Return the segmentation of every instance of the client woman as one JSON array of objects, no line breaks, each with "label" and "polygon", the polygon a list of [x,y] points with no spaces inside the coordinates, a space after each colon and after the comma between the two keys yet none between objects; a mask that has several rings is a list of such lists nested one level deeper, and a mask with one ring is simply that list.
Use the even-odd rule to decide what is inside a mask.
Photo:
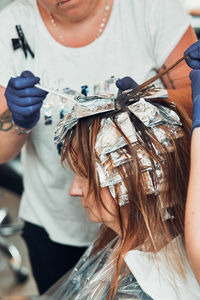
[{"label": "client woman", "polygon": [[141,299],[172,300],[176,299],[185,300],[200,299],[200,289],[187,260],[183,240],[185,203],[189,171],[190,123],[186,114],[167,100],[156,98],[161,91],[149,89],[136,93],[132,91],[123,92],[116,100],[100,97],[80,98],[77,104],[72,104],[71,111],[57,127],[55,138],[58,143],[64,138],[64,145],[62,153],[62,161],[67,162],[75,174],[70,190],[71,196],[81,196],[82,205],[87,211],[90,220],[103,223],[98,238],[85,254],[71,274],[68,280],[59,290],[56,295],[56,299],[93,299],[97,300],[112,299]]}]

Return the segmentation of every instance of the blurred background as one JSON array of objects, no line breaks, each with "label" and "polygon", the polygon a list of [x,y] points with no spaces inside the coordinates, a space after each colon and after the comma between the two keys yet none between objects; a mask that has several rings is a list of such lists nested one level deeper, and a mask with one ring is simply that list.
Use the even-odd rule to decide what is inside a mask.
[{"label": "blurred background", "polygon": [[[23,171],[20,162],[20,155],[13,160],[5,164],[0,165],[0,296],[27,295],[37,295],[38,293],[34,280],[32,276],[26,248],[19,234],[23,225],[17,217],[20,198],[23,191],[23,184],[22,179]],[[200,0],[180,0],[188,12],[191,16],[191,22],[197,34],[198,38],[200,38]],[[13,1],[11,0],[0,0],[0,10]]]},{"label": "blurred background", "polygon": [[193,27],[194,27],[198,37],[200,40],[200,0],[180,0],[190,15],[191,15],[191,19]]}]

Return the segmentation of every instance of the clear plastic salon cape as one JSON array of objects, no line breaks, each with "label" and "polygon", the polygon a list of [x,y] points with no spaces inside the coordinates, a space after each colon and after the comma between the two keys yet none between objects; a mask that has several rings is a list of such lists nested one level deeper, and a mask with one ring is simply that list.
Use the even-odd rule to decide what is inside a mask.
[{"label": "clear plastic salon cape", "polygon": [[[178,236],[165,247],[156,253],[133,250],[128,251],[124,259],[128,268],[123,270],[119,277],[119,283],[117,293],[114,299],[119,300],[131,299],[140,300],[200,300],[200,287],[189,264],[182,241],[181,236]],[[114,274],[116,262],[116,253],[118,249],[118,238],[115,238],[101,250],[96,253],[94,252],[95,242],[90,246],[72,271],[69,276],[65,275],[61,282],[56,285],[51,294],[51,299],[60,300],[106,300],[110,290],[110,283]],[[177,244],[180,250],[182,267],[184,266],[185,275],[183,279],[166,258],[166,250],[169,256]]]},{"label": "clear plastic salon cape", "polygon": [[[94,247],[94,242],[87,250],[73,270],[67,280],[63,282],[51,296],[51,298],[58,300],[64,299],[68,300],[106,300],[109,293],[110,287],[110,282],[114,273],[114,265],[115,260],[114,256],[116,249],[115,245],[117,240],[114,239],[105,247],[100,251],[93,255],[92,251]],[[152,298],[145,293],[137,282],[135,278],[132,273],[128,273],[127,275],[120,280],[117,293],[114,300],[136,299],[134,300],[151,300]]]}]

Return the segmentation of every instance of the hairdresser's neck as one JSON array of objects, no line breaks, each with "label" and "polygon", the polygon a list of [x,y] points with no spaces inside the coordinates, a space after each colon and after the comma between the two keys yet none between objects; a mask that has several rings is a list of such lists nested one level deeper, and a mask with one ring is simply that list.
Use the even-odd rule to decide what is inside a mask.
[{"label": "hairdresser's neck", "polygon": [[[105,11],[106,0],[104,1],[95,0],[91,1],[86,5],[82,4],[75,6],[69,7],[69,9],[56,9],[56,5],[55,7],[48,7],[44,5],[42,1],[38,0],[37,0],[37,4],[42,17],[45,24],[48,22],[49,18],[49,14],[52,14],[57,24],[61,27],[65,27],[65,30],[66,29],[72,26],[78,26],[86,24],[94,25],[96,24],[100,25],[101,22]],[[109,19],[112,9],[113,0],[108,0],[108,3],[110,8],[104,25],[105,27]],[[93,29],[91,26],[90,30],[92,31]]]},{"label": "hairdresser's neck", "polygon": [[[49,8],[45,7],[42,1],[38,0],[38,7],[43,21],[52,37],[60,43],[65,46],[77,48],[78,47],[82,47],[91,43],[97,38],[104,13],[105,9],[105,1],[82,1],[80,5],[72,9],[67,9],[60,11],[54,7]],[[106,20],[104,25],[104,29],[105,28],[109,19],[112,7],[113,0],[109,0],[110,9]],[[53,16],[54,21],[56,24],[57,30],[55,30],[55,26],[52,25],[50,14]],[[64,43],[59,39],[59,35],[63,37]]]}]

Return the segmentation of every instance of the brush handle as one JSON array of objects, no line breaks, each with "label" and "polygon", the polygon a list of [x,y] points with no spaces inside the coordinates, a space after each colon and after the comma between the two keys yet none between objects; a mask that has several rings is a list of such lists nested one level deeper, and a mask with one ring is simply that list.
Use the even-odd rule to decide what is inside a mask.
[{"label": "brush handle", "polygon": [[[40,84],[36,84],[35,87],[36,87],[47,92],[52,93],[52,94],[57,95],[70,101],[74,103],[75,104],[77,103],[72,96],[66,95],[65,93],[58,91],[55,90],[51,88],[47,87],[44,86]],[[2,72],[0,72],[0,78],[4,78],[2,79],[5,80],[10,81],[8,80],[12,77],[16,77]]]},{"label": "brush handle", "polygon": [[181,62],[186,59],[189,55],[189,53],[187,53],[187,54],[183,56],[179,59],[173,64],[170,67],[156,75],[151,78],[140,85],[134,89],[135,93],[135,94],[141,91],[148,86],[167,73],[175,67]]}]

